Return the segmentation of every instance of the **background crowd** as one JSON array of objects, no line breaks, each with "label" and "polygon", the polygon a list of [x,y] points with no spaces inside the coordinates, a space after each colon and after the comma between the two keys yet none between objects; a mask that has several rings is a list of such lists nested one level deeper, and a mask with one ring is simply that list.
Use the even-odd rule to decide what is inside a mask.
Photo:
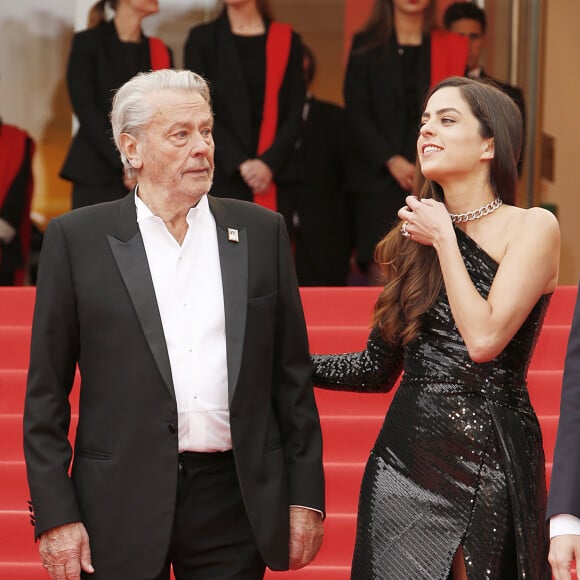
[{"label": "background crowd", "polygon": [[[484,12],[471,2],[458,2],[448,7],[443,20],[446,31],[435,25],[435,1],[377,0],[365,25],[352,39],[344,81],[344,107],[314,98],[311,85],[316,69],[316,55],[303,43],[299,33],[276,20],[267,0],[224,0],[212,20],[193,27],[184,41],[183,64],[210,81],[215,118],[216,170],[212,195],[251,200],[282,213],[292,240],[296,268],[300,285],[382,284],[382,277],[373,255],[375,245],[390,228],[406,194],[413,190],[418,112],[427,89],[451,74],[489,79],[481,66],[487,22]],[[157,0],[98,0],[89,13],[86,29],[74,35],[68,59],[67,84],[70,101],[78,124],[59,175],[72,183],[72,208],[123,197],[135,184],[123,169],[112,140],[108,116],[114,91],[137,72],[173,66],[174,56],[163,41],[143,33],[142,21],[160,10]],[[15,233],[1,238],[0,271],[4,271],[13,252],[3,246],[19,247],[19,257],[10,259],[11,269],[28,266],[24,276],[2,278],[2,283],[34,283],[36,254],[41,239],[36,229],[30,256],[30,219],[21,216],[29,213],[31,191],[16,183],[19,213],[8,220]],[[517,103],[526,121],[521,90],[496,81]],[[0,220],[15,208],[0,194]]]}]

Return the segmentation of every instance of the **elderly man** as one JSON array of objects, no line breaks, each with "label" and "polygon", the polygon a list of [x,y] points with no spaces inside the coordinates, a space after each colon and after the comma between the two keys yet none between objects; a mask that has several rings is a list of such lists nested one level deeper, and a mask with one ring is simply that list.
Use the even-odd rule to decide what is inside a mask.
[{"label": "elderly man", "polygon": [[[137,189],[121,200],[76,210],[52,221],[47,228],[39,272],[24,423],[24,443],[35,523],[42,561],[53,579],[77,579],[87,573],[100,580],[167,580],[172,565],[176,579],[262,579],[266,565],[273,569],[300,568],[312,560],[321,545],[324,492],[319,419],[310,382],[311,372],[305,325],[282,216],[250,203],[208,197],[214,169],[213,120],[206,81],[190,71],[163,70],[134,76],[115,96],[112,114],[113,134],[123,162],[137,177]],[[77,365],[81,376],[79,417],[70,476],[71,449],[66,438],[71,416],[68,399]]]}]

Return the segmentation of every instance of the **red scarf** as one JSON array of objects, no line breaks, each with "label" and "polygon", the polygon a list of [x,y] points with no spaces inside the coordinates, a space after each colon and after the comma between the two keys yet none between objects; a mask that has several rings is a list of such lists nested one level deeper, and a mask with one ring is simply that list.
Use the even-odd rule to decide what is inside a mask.
[{"label": "red scarf", "polygon": [[[0,128],[0,159],[1,163],[0,174],[0,206],[1,208],[13,182],[25,161],[27,136],[26,132],[12,125],[2,124]],[[33,188],[32,174],[26,186],[26,199],[19,229],[22,256],[27,259],[30,243],[30,210]],[[14,285],[23,285],[26,272],[22,268],[15,273]]]},{"label": "red scarf", "polygon": [[[290,53],[292,30],[291,26],[273,21],[270,25],[266,42],[266,73],[265,92],[262,119],[260,129],[257,154],[260,155],[270,147],[274,141],[278,123],[278,101],[280,89],[283,81]],[[276,185],[273,179],[271,184],[267,191],[254,196],[254,201],[264,207],[277,211],[277,204]]]},{"label": "red scarf", "polygon": [[151,65],[152,70],[157,70],[170,68],[171,64],[170,54],[166,46],[159,38],[153,37],[149,37],[149,42]]},{"label": "red scarf", "polygon": [[464,76],[466,71],[468,54],[468,41],[466,37],[450,32],[439,30],[433,30],[431,33],[431,88],[446,78],[452,76]]}]

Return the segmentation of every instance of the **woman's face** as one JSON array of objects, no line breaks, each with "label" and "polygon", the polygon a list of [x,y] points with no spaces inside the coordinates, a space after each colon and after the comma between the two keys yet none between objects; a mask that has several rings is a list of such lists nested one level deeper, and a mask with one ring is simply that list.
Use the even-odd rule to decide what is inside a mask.
[{"label": "woman's face", "polygon": [[430,0],[393,0],[393,7],[395,11],[407,14],[423,13],[430,4]]},{"label": "woman's face", "polygon": [[421,119],[421,126],[417,143],[417,153],[423,175],[427,178],[439,182],[453,176],[464,176],[481,169],[481,164],[493,158],[493,138],[482,138],[480,122],[473,114],[469,105],[457,87],[443,87],[430,97]]}]

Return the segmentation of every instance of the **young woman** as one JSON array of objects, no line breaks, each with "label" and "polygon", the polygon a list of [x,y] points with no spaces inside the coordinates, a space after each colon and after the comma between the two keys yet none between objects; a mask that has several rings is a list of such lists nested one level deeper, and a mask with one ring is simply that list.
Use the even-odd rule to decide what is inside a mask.
[{"label": "young woman", "polygon": [[[64,178],[73,182],[72,208],[79,207],[123,197],[134,184],[124,174],[119,154],[113,143],[109,118],[114,91],[139,72],[171,67],[171,52],[159,39],[145,36],[141,28],[143,19],[159,11],[158,0],[100,0],[91,9],[88,20],[89,28],[74,35],[67,70],[67,83],[72,106],[79,123],[78,131],[74,137],[60,174]],[[106,6],[115,12],[112,20],[106,20]]]},{"label": "young woman", "polygon": [[295,148],[300,132],[302,111],[305,98],[305,83],[302,65],[302,46],[300,37],[287,25],[274,21],[267,0],[225,0],[223,7],[216,19],[193,28],[189,33],[184,52],[184,66],[209,80],[212,91],[212,104],[215,115],[216,168],[212,194],[222,197],[231,197],[253,201],[271,209],[277,209],[285,216],[287,225],[291,230],[294,205],[292,194],[295,188],[287,187],[302,177],[301,168],[297,166]]},{"label": "young woman", "polygon": [[386,284],[374,310],[373,327],[365,352],[345,355],[314,356],[315,384],[329,388],[367,392],[389,390],[403,369],[403,377],[369,459],[360,492],[357,539],[352,570],[352,579],[407,578],[494,580],[549,578],[545,536],[545,475],[541,431],[526,390],[526,373],[552,292],[557,284],[560,237],[555,216],[540,208],[523,209],[501,204],[502,195],[512,195],[517,179],[516,165],[522,140],[521,116],[511,99],[496,88],[467,78],[452,77],[432,89],[422,113],[416,152],[424,180],[418,197],[408,196],[399,216],[402,222],[378,244],[376,255],[385,272]]},{"label": "young woman", "polygon": [[446,77],[465,74],[468,52],[467,40],[458,35],[434,29],[435,2],[428,0],[375,0],[371,16],[363,29],[353,37],[344,86],[345,110],[351,133],[351,158],[347,186],[352,193],[355,206],[356,260],[363,271],[367,272],[370,285],[381,281],[380,269],[373,261],[374,247],[396,221],[398,211],[408,193],[412,190],[419,108],[427,90]]}]

